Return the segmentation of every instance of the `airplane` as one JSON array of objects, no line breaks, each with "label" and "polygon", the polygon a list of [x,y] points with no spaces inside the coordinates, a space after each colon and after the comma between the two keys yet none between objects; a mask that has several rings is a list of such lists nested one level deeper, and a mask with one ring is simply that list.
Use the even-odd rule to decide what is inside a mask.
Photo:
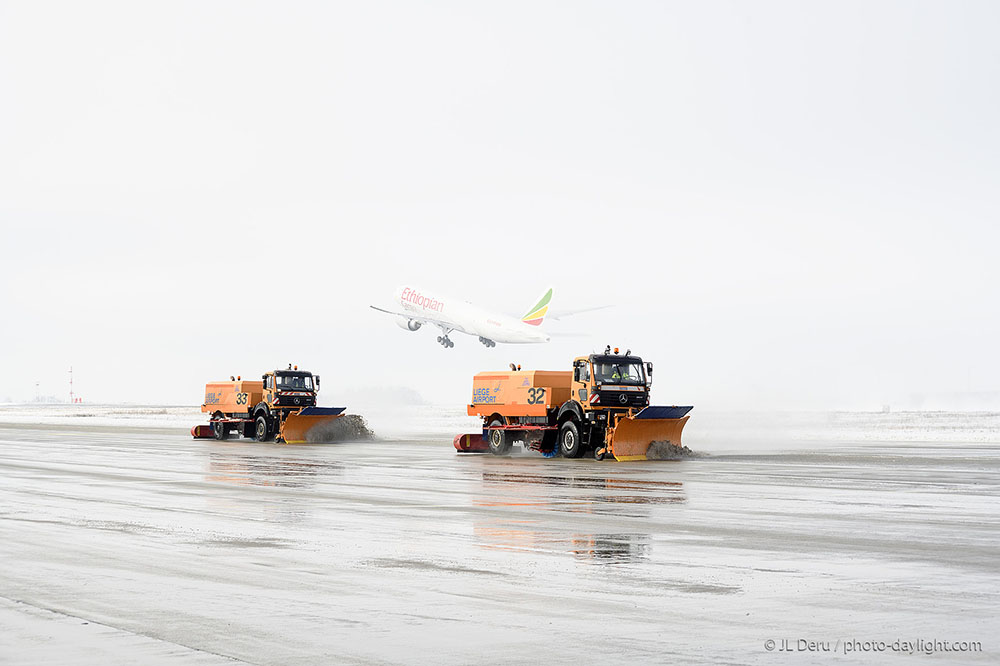
[{"label": "airplane", "polygon": [[396,290],[394,297],[398,305],[398,310],[385,309],[371,305],[372,309],[395,316],[396,325],[406,330],[416,331],[425,324],[439,327],[443,334],[437,337],[437,342],[446,348],[454,348],[454,343],[449,337],[451,332],[456,331],[477,337],[485,347],[494,347],[497,343],[512,344],[548,343],[551,337],[539,329],[548,310],[553,291],[550,287],[537,303],[520,319],[487,311],[470,303],[460,301],[410,286],[402,286]]}]

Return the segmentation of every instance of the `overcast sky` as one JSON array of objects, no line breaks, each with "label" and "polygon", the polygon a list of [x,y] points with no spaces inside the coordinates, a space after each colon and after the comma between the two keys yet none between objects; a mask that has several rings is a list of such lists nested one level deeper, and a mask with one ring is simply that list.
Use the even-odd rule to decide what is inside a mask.
[{"label": "overcast sky", "polygon": [[[914,393],[1000,390],[1000,315],[997,304],[1000,192],[1000,4],[993,2],[174,2],[0,2],[0,317],[0,400],[66,395],[70,365],[85,400],[198,405],[205,381],[297,363],[323,375],[324,403],[350,404],[350,387],[403,385],[436,402],[464,404],[475,372],[519,361],[526,367],[567,368],[572,357],[612,343],[657,363],[655,400],[712,408],[876,407]],[[453,333],[454,350],[438,347],[432,331],[405,332],[367,305],[386,305],[396,284],[414,283],[519,316],[551,285],[556,310],[615,303],[616,308],[559,322],[559,330],[585,334],[537,346],[484,348],[473,338]]]}]

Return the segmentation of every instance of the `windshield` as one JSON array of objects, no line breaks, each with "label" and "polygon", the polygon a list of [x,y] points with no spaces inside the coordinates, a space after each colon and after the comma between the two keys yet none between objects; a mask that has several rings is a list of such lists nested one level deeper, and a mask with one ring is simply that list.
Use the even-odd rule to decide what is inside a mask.
[{"label": "windshield", "polygon": [[276,378],[277,382],[277,388],[281,390],[292,390],[313,391],[313,381],[311,375],[294,374],[278,374]]},{"label": "windshield", "polygon": [[644,384],[644,371],[641,363],[637,363],[621,361],[610,361],[608,362],[598,362],[594,363],[595,375],[595,380],[600,383],[635,384],[640,385]]}]

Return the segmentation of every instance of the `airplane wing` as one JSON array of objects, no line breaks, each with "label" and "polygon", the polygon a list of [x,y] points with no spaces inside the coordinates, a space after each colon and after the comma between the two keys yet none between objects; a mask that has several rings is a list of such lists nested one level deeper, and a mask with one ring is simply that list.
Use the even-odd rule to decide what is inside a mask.
[{"label": "airplane wing", "polygon": [[431,318],[416,316],[415,313],[408,313],[390,310],[370,305],[371,308],[377,311],[396,316],[402,317],[416,321],[422,324],[427,323],[436,323],[443,324],[443,322],[439,322]]},{"label": "airplane wing", "polygon": [[435,325],[448,332],[456,330],[467,334],[474,335],[461,327],[453,323],[425,316],[418,316],[413,313],[394,311],[370,305],[371,308],[377,311],[408,319],[419,322],[421,324],[428,324]]},{"label": "airplane wing", "polygon": [[380,312],[399,316],[403,316],[412,319],[419,319],[418,317],[414,317],[411,313],[406,313],[398,312],[370,305],[370,308]]}]

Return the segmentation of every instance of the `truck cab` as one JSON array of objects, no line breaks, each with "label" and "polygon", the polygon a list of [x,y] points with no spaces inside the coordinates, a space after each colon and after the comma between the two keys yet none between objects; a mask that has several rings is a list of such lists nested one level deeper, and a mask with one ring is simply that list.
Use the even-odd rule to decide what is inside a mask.
[{"label": "truck cab", "polygon": [[593,419],[606,416],[606,412],[612,411],[616,412],[643,408],[649,405],[649,395],[651,384],[652,364],[643,362],[638,356],[613,354],[609,351],[604,354],[593,354],[575,359],[573,365],[572,398],[578,402],[585,412],[595,412],[587,416]]},{"label": "truck cab", "polygon": [[309,371],[298,371],[297,367],[286,370],[276,370],[262,375],[263,385],[263,396],[262,400],[270,409],[285,411],[295,410],[316,405],[316,395],[319,388],[319,376],[313,376]]}]

